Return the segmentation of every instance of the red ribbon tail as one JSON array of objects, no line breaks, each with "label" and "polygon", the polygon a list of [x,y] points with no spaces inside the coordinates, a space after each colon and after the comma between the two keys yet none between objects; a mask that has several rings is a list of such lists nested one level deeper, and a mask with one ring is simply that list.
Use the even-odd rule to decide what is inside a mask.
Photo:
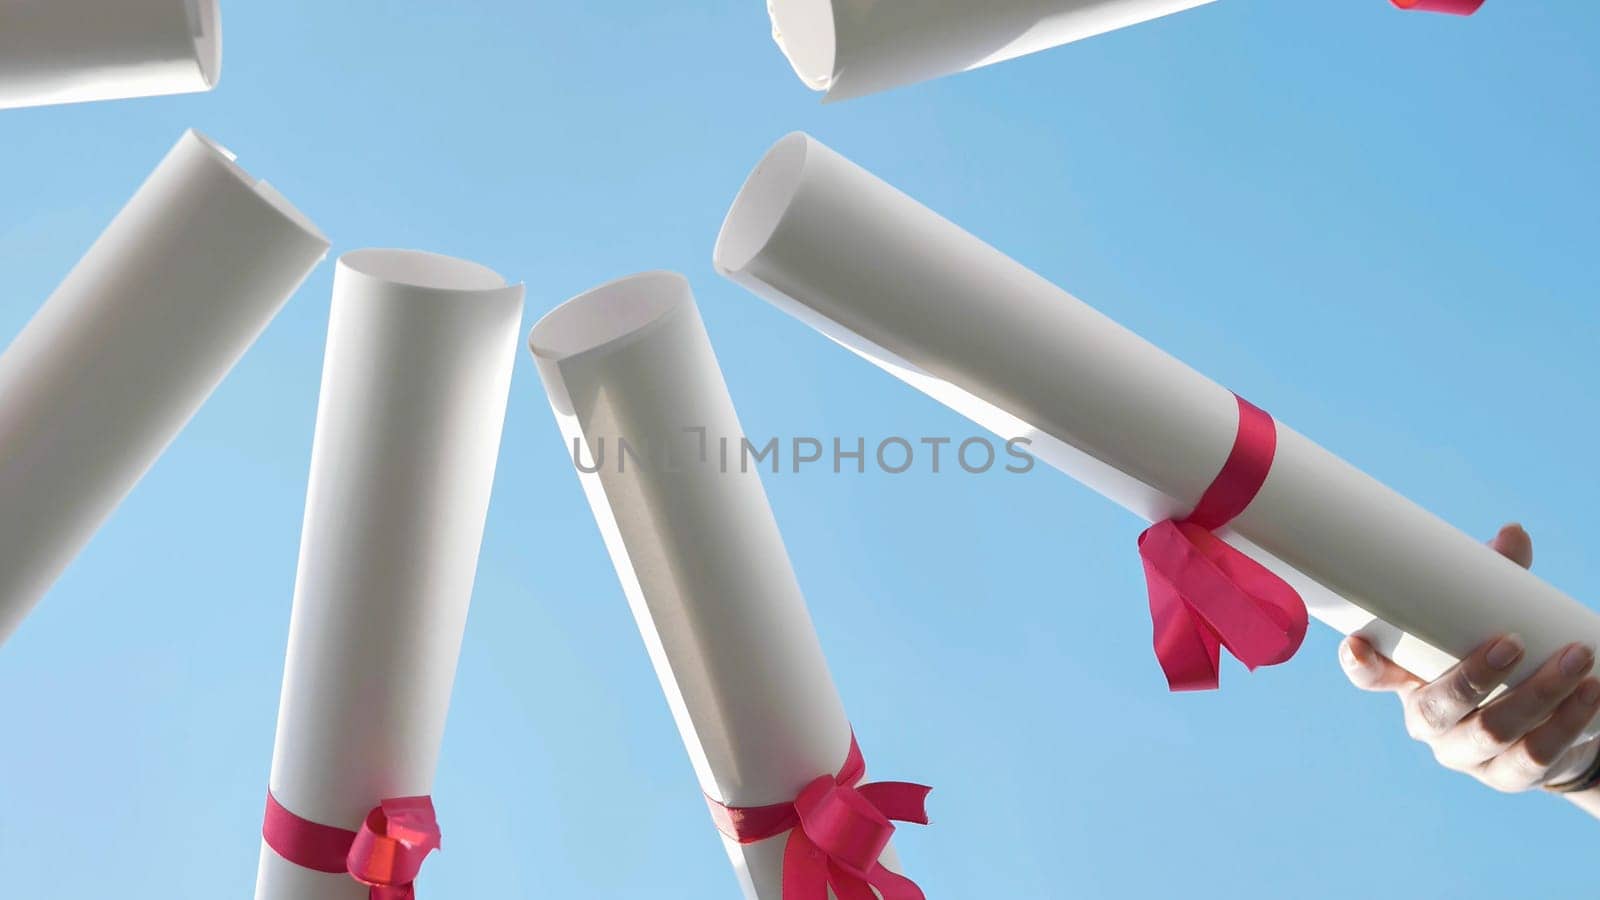
[{"label": "red ribbon tail", "polygon": [[1153,526],[1139,537],[1139,549],[1145,572],[1153,627],[1154,651],[1172,692],[1216,690],[1220,682],[1220,640],[1190,607],[1167,573],[1174,550],[1168,544],[1182,539],[1174,522],[1164,521]]},{"label": "red ribbon tail", "polygon": [[785,846],[782,877],[782,900],[827,900],[830,878],[828,857],[810,841],[801,829],[797,828],[792,831]]},{"label": "red ribbon tail", "polygon": [[1481,8],[1485,0],[1391,0],[1392,4],[1398,9],[1441,13],[1462,16],[1471,16]]},{"label": "red ribbon tail", "polygon": [[1146,574],[1154,631],[1155,650],[1172,690],[1209,690],[1218,687],[1219,645],[1224,646],[1250,669],[1283,662],[1294,656],[1304,639],[1309,619],[1303,601],[1291,586],[1259,564],[1198,525],[1169,521],[1158,522],[1140,536],[1139,550]]},{"label": "red ribbon tail", "polygon": [[923,825],[929,825],[929,819],[925,801],[933,788],[919,784],[900,782],[878,782],[861,786],[857,791],[889,819]]},{"label": "red ribbon tail", "polygon": [[829,875],[828,882],[837,900],[879,900],[869,882],[860,876],[849,872],[830,862],[827,867]]},{"label": "red ribbon tail", "polygon": [[[1210,620],[1231,652],[1252,669],[1285,663],[1299,651],[1308,630],[1309,614],[1302,598],[1287,582],[1250,557],[1209,532],[1181,525],[1206,557],[1250,605],[1242,611],[1225,610],[1220,620]],[[1199,609],[1201,616],[1208,616],[1207,609]]]}]

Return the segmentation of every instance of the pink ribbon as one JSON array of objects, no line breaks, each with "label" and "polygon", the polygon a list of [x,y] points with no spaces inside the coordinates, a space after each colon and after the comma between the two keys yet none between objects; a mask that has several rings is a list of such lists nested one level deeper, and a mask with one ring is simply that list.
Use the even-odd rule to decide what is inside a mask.
[{"label": "pink ribbon", "polygon": [[1475,13],[1483,4],[1486,0],[1391,0],[1392,4],[1400,9],[1443,13],[1464,16],[1469,16]]},{"label": "pink ribbon", "polygon": [[1309,623],[1304,601],[1288,583],[1213,534],[1248,508],[1264,483],[1273,463],[1277,442],[1276,425],[1270,414],[1237,397],[1240,416],[1234,447],[1223,467],[1188,518],[1158,522],[1140,535],[1138,546],[1146,576],[1157,656],[1172,691],[1211,690],[1219,686],[1220,647],[1225,647],[1249,669],[1286,662],[1301,647]]},{"label": "pink ribbon", "polygon": [[263,839],[281,858],[303,868],[332,874],[345,873],[369,888],[369,900],[415,900],[414,884],[426,856],[440,847],[441,836],[431,798],[424,796],[384,800],[368,814],[359,831],[351,831],[302,819],[281,805],[269,790],[263,825]]},{"label": "pink ribbon", "polygon": [[932,788],[911,783],[883,782],[857,786],[865,776],[865,760],[853,735],[847,760],[837,775],[821,775],[802,790],[794,802],[758,807],[729,807],[707,798],[717,829],[741,844],[757,843],[790,831],[784,854],[781,900],[827,900],[830,886],[838,900],[900,900],[925,900],[925,895],[913,881],[882,866],[879,860],[895,830],[892,820],[928,825],[925,800]]}]

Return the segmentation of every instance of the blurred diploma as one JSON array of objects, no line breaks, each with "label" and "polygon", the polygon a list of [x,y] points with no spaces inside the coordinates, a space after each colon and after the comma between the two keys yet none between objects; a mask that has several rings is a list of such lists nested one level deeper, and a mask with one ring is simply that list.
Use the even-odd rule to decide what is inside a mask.
[{"label": "blurred diploma", "polygon": [[[851,730],[755,466],[740,465],[742,430],[686,279],[674,273],[652,272],[608,283],[570,300],[543,318],[532,331],[529,343],[570,451],[582,450],[580,477],[705,795],[726,806],[748,807],[790,802],[813,778],[839,770],[851,746]],[[747,900],[780,900],[784,837],[743,845],[723,837]],[[648,458],[617,458],[619,438]],[[881,860],[898,871],[891,849]],[[723,464],[723,438],[732,448]]]},{"label": "blurred diploma", "polygon": [[[713,255],[717,270],[887,371],[1001,436],[1031,436],[1034,454],[1149,521],[1183,516],[1191,510],[1227,458],[1240,420],[1237,401],[1230,392],[810,137],[797,133],[780,140],[751,174],[726,218]],[[1516,631],[1529,648],[1511,683],[1522,680],[1553,652],[1572,640],[1600,644],[1600,615],[1290,429],[1279,421],[1277,455],[1259,495],[1220,535],[1292,584],[1315,617],[1345,634],[1360,633],[1410,671],[1429,680],[1496,633]],[[1131,531],[1127,565],[1138,567]]]},{"label": "blurred diploma", "polygon": [[186,132],[0,358],[0,642],[9,636],[225,377],[328,250],[329,244],[315,226],[271,187],[242,170],[231,153],[195,131]]},{"label": "blurred diploma", "polygon": [[0,0],[0,109],[198,92],[214,88],[221,69],[221,27],[218,0]]},{"label": "blurred diploma", "polygon": [[767,0],[775,38],[800,79],[830,100],[848,99],[998,63],[1200,6],[1213,0]]},{"label": "blurred diploma", "polygon": [[[431,794],[490,498],[520,326],[524,290],[477,263],[415,251],[362,250],[343,256],[337,266],[270,784],[271,793],[291,814],[321,825],[354,831],[379,801]],[[367,900],[368,890],[347,874],[313,871],[291,863],[262,844],[256,900]],[[448,847],[448,802],[441,809]]]}]

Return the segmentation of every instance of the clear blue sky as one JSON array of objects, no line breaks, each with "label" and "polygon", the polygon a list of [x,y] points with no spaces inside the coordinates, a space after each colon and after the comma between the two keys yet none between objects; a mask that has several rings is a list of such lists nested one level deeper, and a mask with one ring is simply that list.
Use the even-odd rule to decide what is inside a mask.
[{"label": "clear blue sky", "polygon": [[[774,49],[761,1],[411,4],[285,0],[225,3],[225,74],[214,94],[0,113],[0,342],[15,334],[185,127],[206,129],[315,218],[341,251],[402,245],[472,257],[528,283],[529,321],[583,288],[637,270],[668,266],[691,276],[746,428],[751,434],[971,435],[973,426],[712,274],[710,248],[725,208],[760,152],[785,132],[803,128],[1460,526],[1481,535],[1516,517],[1535,535],[1541,573],[1576,596],[1600,603],[1600,556],[1594,548],[1600,323],[1599,6],[1589,0],[1492,1],[1472,20],[1396,12],[1383,0],[1233,0],[981,72],[823,108]],[[1232,666],[1220,695],[1168,695],[1151,656],[1133,518],[1059,474],[838,476],[819,468],[766,483],[841,689],[876,774],[933,783],[936,827],[902,831],[901,854],[933,897],[1554,897],[1592,893],[1596,824],[1547,796],[1501,797],[1440,769],[1402,733],[1394,701],[1349,689],[1320,626],[1293,664],[1249,676]],[[0,864],[7,898],[230,898],[250,895],[275,720],[332,274],[324,264],[0,655]],[[733,898],[736,887],[530,361],[519,358],[501,464],[437,788],[447,847],[425,869],[423,897]]]}]

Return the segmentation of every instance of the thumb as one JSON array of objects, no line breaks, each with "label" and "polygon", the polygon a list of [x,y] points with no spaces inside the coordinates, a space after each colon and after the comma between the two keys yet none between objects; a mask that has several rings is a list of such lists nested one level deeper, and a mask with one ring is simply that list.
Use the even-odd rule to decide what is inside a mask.
[{"label": "thumb", "polygon": [[1341,665],[1346,675],[1355,686],[1364,690],[1386,692],[1401,692],[1420,686],[1422,681],[1379,653],[1365,639],[1353,636],[1345,639],[1340,645],[1339,654]]},{"label": "thumb", "polygon": [[1520,524],[1512,523],[1503,526],[1490,542],[1491,548],[1524,568],[1531,568],[1533,561],[1533,547],[1531,538],[1527,532]]}]

